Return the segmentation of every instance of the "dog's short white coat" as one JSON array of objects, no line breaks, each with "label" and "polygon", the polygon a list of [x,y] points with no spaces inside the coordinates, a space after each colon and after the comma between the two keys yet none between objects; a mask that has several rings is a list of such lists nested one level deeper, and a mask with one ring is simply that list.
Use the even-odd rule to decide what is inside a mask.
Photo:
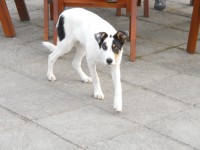
[{"label": "dog's short white coat", "polygon": [[[122,90],[120,72],[120,65],[122,57],[123,49],[117,54],[113,52],[111,47],[113,39],[113,35],[117,33],[114,27],[97,15],[91,12],[81,8],[72,8],[74,9],[65,10],[60,16],[64,17],[64,25],[65,37],[61,42],[58,37],[57,46],[54,45],[48,42],[43,42],[43,45],[53,52],[48,56],[48,70],[47,75],[49,80],[53,81],[57,79],[56,78],[53,73],[54,64],[59,57],[67,53],[74,47],[77,49],[77,53],[72,63],[73,66],[79,75],[82,81],[89,83],[93,82],[94,90],[94,97],[98,99],[104,99],[104,95],[101,88],[99,78],[96,71],[96,65],[98,61],[102,63],[107,64],[106,60],[109,58],[113,60],[109,66],[111,69],[111,73],[114,85],[114,109],[117,111],[122,111]],[[100,32],[106,32],[108,35],[104,42],[106,43],[108,49],[106,51],[99,47],[94,35]],[[91,77],[87,76],[82,70],[81,65],[81,61],[85,54],[86,57],[91,76]]]}]

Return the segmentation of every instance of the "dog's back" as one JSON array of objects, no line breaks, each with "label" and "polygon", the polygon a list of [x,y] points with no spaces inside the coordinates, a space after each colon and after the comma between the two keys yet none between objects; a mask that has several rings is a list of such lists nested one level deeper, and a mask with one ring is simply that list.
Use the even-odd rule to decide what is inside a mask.
[{"label": "dog's back", "polygon": [[[69,9],[62,12],[59,18],[59,20],[57,24],[58,36],[60,36],[62,36],[63,33],[62,32],[65,32],[65,36],[69,36],[70,39],[74,38],[75,39],[79,41],[81,43],[86,43],[86,38],[81,38],[83,37],[87,37],[91,36],[94,37],[94,34],[99,32],[106,31],[104,32],[108,31],[110,33],[116,33],[116,31],[112,25],[111,25],[106,21],[97,15],[91,12],[81,8],[71,8],[73,9]],[[60,35],[59,34],[61,31]],[[73,38],[72,36],[73,34]]]}]

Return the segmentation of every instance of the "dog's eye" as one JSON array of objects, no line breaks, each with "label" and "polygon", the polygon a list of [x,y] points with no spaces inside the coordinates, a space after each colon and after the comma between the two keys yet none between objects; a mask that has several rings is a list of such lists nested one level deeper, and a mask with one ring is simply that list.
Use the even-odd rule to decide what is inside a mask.
[{"label": "dog's eye", "polygon": [[120,53],[119,52],[119,50],[117,46],[113,47],[113,52],[116,54]]},{"label": "dog's eye", "polygon": [[106,43],[103,43],[102,46],[103,49],[106,50],[107,50],[107,48]]}]

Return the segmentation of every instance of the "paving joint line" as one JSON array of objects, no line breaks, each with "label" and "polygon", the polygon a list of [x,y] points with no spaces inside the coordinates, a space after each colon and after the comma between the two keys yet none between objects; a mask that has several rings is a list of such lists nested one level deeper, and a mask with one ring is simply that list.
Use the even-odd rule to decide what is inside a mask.
[{"label": "paving joint line", "polygon": [[154,129],[147,126],[148,125],[141,124],[137,122],[131,120],[122,116],[121,117],[123,118],[137,124],[149,130],[161,135],[176,142],[180,143],[180,144],[188,146],[194,149],[195,150],[200,150],[200,149],[194,147],[184,142],[170,136],[160,132]]},{"label": "paving joint line", "polygon": [[1,105],[0,106],[1,107],[17,117],[27,122],[28,122],[32,123],[41,128],[49,132],[59,138],[66,142],[71,143],[71,144],[76,146],[76,147],[84,149],[84,148],[77,144],[63,137],[59,134],[58,134],[44,126],[43,126],[36,122],[22,115],[17,113],[18,112],[14,112],[14,111],[7,108]]},{"label": "paving joint line", "polygon": [[[139,85],[131,83],[125,80],[121,79],[121,83],[122,82],[126,84],[131,86],[140,88],[146,91],[147,91],[158,94],[159,95],[170,99],[175,101],[180,102],[188,106],[193,106],[193,104],[188,103],[178,99],[174,98],[170,96],[166,95],[165,94],[158,91],[152,90],[147,87],[143,86],[144,85]],[[178,72],[179,73],[166,77],[167,78],[175,76],[179,74],[182,74]],[[104,74],[108,74],[99,70],[98,71]]]},{"label": "paving joint line", "polygon": [[83,97],[75,95],[72,94],[66,91],[61,89],[61,88],[56,87],[44,82],[45,81],[40,81],[35,79],[35,78],[32,77],[22,73],[23,72],[18,72],[15,70],[9,67],[9,68],[5,66],[0,64],[1,67],[2,65],[2,67],[11,71],[17,74],[32,80],[37,83],[39,84],[43,84],[41,85],[48,87],[53,88],[64,93],[66,93],[71,96],[79,99],[82,99]]},{"label": "paving joint line", "polygon": [[[177,139],[167,135],[156,130],[145,125],[129,119],[121,115],[118,115],[118,117],[126,120],[133,123],[138,125],[149,130],[154,132],[167,138],[168,139],[169,139],[178,143],[182,145],[183,145],[193,148],[195,150],[200,150],[200,149],[198,149],[192,146]],[[102,108],[95,105],[94,106],[108,113],[114,115],[109,111],[107,110]]]},{"label": "paving joint line", "polygon": [[[134,85],[132,86],[138,87],[146,91],[147,91],[157,94],[166,98],[168,98],[174,101],[182,103],[188,106],[193,106],[193,104],[188,103],[181,100],[175,98],[167,95],[158,91],[149,89],[150,88],[145,87],[141,85],[139,85],[133,84],[127,81],[123,80],[122,79],[123,82],[129,85]],[[176,76],[174,75],[173,75],[171,76]],[[168,78],[167,76],[166,78]]]},{"label": "paving joint line", "polygon": [[89,103],[85,104],[85,103],[82,105],[68,110],[56,113],[44,116],[45,117],[37,118],[36,118],[31,119],[35,121],[49,117],[53,117],[57,115],[64,114],[62,113],[67,113],[78,109],[81,108],[85,108],[83,107],[89,106],[97,102],[94,102],[96,101]]}]

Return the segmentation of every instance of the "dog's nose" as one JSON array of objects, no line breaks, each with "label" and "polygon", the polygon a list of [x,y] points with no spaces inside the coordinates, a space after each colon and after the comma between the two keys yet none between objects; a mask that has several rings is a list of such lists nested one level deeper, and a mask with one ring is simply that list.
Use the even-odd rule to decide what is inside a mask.
[{"label": "dog's nose", "polygon": [[107,58],[109,59],[106,59],[106,62],[110,65],[113,61],[111,58]]}]

